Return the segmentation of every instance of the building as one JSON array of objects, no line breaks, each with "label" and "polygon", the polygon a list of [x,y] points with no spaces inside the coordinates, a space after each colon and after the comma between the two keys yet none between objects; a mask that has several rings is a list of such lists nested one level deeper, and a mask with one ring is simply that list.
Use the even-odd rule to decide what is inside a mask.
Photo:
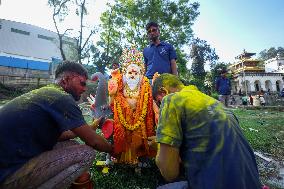
[{"label": "building", "polygon": [[[48,83],[52,81],[54,77],[54,69],[61,60],[61,56],[59,48],[59,42],[57,33],[32,25],[8,20],[0,19],[0,83],[22,83],[39,82]],[[65,52],[69,51],[74,53],[74,48],[77,41],[71,38],[64,38],[64,45],[63,47]]]},{"label": "building", "polygon": [[[283,87],[284,74],[280,72],[272,72],[272,66],[268,69],[264,61],[252,58],[256,53],[249,53],[245,51],[237,57],[236,56],[237,62],[229,66],[233,76],[232,87],[232,92],[236,94],[240,91],[246,95],[251,94],[255,94],[262,90],[267,91],[274,93],[281,91]],[[265,70],[270,70],[268,72]]]},{"label": "building", "polygon": [[281,57],[279,53],[275,58],[270,59],[266,61],[265,62],[265,72],[279,73],[283,73],[284,75],[284,57]]}]

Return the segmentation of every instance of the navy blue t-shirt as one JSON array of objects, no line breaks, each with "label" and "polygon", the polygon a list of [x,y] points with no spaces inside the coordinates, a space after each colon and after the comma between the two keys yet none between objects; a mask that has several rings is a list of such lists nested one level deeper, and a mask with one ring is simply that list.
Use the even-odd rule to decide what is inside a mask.
[{"label": "navy blue t-shirt", "polygon": [[62,132],[84,125],[86,123],[81,111],[72,96],[64,91],[61,87],[54,85],[51,85],[32,91],[14,99],[0,109],[0,183],[4,181],[6,177],[13,173],[25,164],[30,159],[40,154],[53,148]]},{"label": "navy blue t-shirt", "polygon": [[147,67],[146,73],[146,77],[150,79],[152,79],[154,74],[157,72],[160,74],[165,73],[172,73],[171,66],[171,60],[176,59],[177,57],[176,52],[172,45],[168,43],[161,41],[159,45],[155,46],[153,43],[148,47],[145,48],[143,52],[144,60]]},{"label": "navy blue t-shirt", "polygon": [[219,77],[216,82],[216,84],[217,92],[221,95],[230,95],[231,93],[231,84],[229,79],[227,78]]}]

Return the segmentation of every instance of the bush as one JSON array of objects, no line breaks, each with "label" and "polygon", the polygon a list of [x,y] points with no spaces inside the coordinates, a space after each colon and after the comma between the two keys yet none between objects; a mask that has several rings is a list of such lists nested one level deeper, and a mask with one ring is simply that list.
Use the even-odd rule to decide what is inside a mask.
[{"label": "bush", "polygon": [[41,87],[45,85],[43,85],[37,86],[36,84],[22,85],[5,85],[1,83],[0,84],[0,100],[10,100],[14,98],[30,91]]},{"label": "bush", "polygon": [[218,95],[219,97],[218,93],[214,92],[216,93],[212,93],[211,96],[212,97],[217,100],[218,100]]}]

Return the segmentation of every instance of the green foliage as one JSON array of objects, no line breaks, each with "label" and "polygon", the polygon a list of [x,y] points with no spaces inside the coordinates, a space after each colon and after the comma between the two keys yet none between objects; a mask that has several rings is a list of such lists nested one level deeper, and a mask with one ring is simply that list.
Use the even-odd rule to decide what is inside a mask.
[{"label": "green foliage", "polygon": [[259,53],[259,58],[263,60],[267,60],[273,58],[275,58],[277,55],[278,54],[282,57],[284,57],[284,48],[282,47],[274,48],[276,47],[270,47],[272,48],[267,49],[269,50],[265,49]]},{"label": "green foliage", "polygon": [[[241,129],[242,129],[247,139],[255,151],[259,151],[269,153],[279,160],[282,160],[284,156],[284,131],[283,120],[284,112],[280,112],[271,110],[266,111],[262,110],[233,109],[232,111],[235,113],[239,120]],[[157,167],[155,166],[154,161],[151,162],[152,168],[142,169],[141,174],[135,172],[135,168],[128,165],[122,165],[116,164],[110,167],[109,174],[104,174],[101,172],[101,168],[94,165],[91,169],[92,174],[92,178],[95,182],[95,188],[102,189],[155,189],[158,185],[165,184],[161,176]],[[101,153],[98,153],[97,160],[104,160],[105,154]],[[217,96],[217,93],[213,93],[212,96]]]},{"label": "green foliage", "polygon": [[0,84],[0,100],[4,99],[3,100],[2,102],[1,100],[1,104],[3,104],[7,102],[7,99],[9,102],[9,100],[21,95],[30,91],[41,87],[45,85],[30,84],[24,85],[5,85],[1,83]]},{"label": "green foliage", "polygon": [[187,58],[185,57],[187,57],[186,53],[185,53],[181,51],[179,50],[181,49],[176,49],[177,56],[178,58],[177,62],[178,66],[178,74],[181,79],[189,81],[191,76],[191,74],[187,67],[186,66],[187,62]]},{"label": "green foliage", "polygon": [[[96,47],[95,46],[91,46],[91,51],[93,55],[92,59],[94,71],[93,73],[97,72],[106,73],[107,68],[110,69],[112,64],[112,63],[117,62],[120,55],[121,55],[122,49],[117,49],[114,51],[109,51],[109,54],[107,53],[108,51],[104,48],[109,48],[101,44],[101,46],[105,50],[101,51]],[[115,44],[110,44],[110,46],[113,46]],[[99,45],[102,42],[98,42]]]},{"label": "green foliage", "polygon": [[217,100],[218,100],[219,95],[217,95],[219,94],[215,92],[210,95],[210,96]]},{"label": "green foliage", "polygon": [[114,57],[111,53],[130,44],[135,44],[138,48],[143,49],[148,43],[146,36],[145,26],[150,21],[156,21],[160,26],[161,34],[160,38],[173,44],[177,51],[178,55],[178,72],[184,76],[187,74],[185,54],[182,50],[183,46],[189,43],[193,35],[191,27],[199,13],[198,11],[199,5],[198,3],[193,3],[183,0],[139,0],[128,1],[126,0],[115,0],[113,5],[108,4],[109,10],[103,13],[101,17],[102,25],[102,29],[100,45],[107,50],[107,56]]},{"label": "green foliage", "polygon": [[196,84],[198,88],[205,90],[204,84],[206,73],[204,67],[205,63],[208,61],[209,61],[212,68],[215,64],[215,61],[219,59],[215,52],[215,49],[212,49],[207,43],[207,42],[198,38],[197,38],[193,40],[191,49],[190,54],[190,58],[192,58],[191,72],[194,79],[193,79]]},{"label": "green foliage", "polygon": [[68,6],[71,1],[72,0],[48,0],[48,5],[54,9],[54,10],[53,14],[58,15],[59,21],[62,22],[66,16],[67,16],[69,11]]},{"label": "green foliage", "polygon": [[282,117],[284,116],[284,112],[273,111],[269,110],[252,110],[238,109],[233,111],[239,119],[241,127],[245,135],[249,142],[252,146],[254,150],[270,153],[275,157],[280,159],[284,157],[284,129]]},{"label": "green foliage", "polygon": [[205,62],[204,52],[202,47],[197,44],[193,44],[191,50],[190,56],[192,59],[191,72],[197,83],[198,83],[202,84],[204,80],[206,73],[204,68]]},{"label": "green foliage", "polygon": [[212,70],[211,71],[212,77],[215,78],[219,77],[222,70],[228,70],[228,64],[227,64],[223,62],[220,62],[214,65]]},{"label": "green foliage", "polygon": [[[87,35],[86,32],[86,25],[87,25],[84,21],[85,17],[88,13],[87,8],[87,4],[86,0],[48,0],[48,4],[53,10],[52,16],[54,25],[58,36],[59,49],[63,60],[68,60],[66,58],[76,58],[81,64],[83,59],[89,57],[88,52],[89,54],[90,46],[91,46],[90,41],[91,36],[95,33],[95,29],[91,29]],[[74,40],[74,45],[69,46],[69,51],[68,57],[66,55],[66,48],[64,48],[64,40],[67,36],[67,32],[74,29],[64,28],[63,24],[60,24],[65,21],[66,16],[73,14],[79,17],[80,21],[78,24],[79,28],[80,28],[75,38],[76,42]],[[75,7],[74,13],[70,7]]]},{"label": "green foliage", "polygon": [[112,166],[110,166],[110,169],[108,174],[104,174],[100,171],[103,169],[94,165],[91,169],[92,175],[93,173],[92,177],[95,182],[95,188],[100,189],[155,189],[162,181],[163,183],[162,178],[157,167],[156,168],[155,164],[153,159],[151,162],[151,168],[142,168],[141,173],[140,173],[136,171],[134,166],[120,164],[116,164]]}]

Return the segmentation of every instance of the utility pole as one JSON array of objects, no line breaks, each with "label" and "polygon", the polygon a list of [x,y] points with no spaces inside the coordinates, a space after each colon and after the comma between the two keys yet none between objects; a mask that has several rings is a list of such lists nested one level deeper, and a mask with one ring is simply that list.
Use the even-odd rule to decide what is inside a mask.
[{"label": "utility pole", "polygon": [[242,67],[243,75],[242,73],[243,79],[243,80],[245,91],[246,97],[247,95],[247,85],[245,75],[245,71],[244,67],[245,69],[243,57],[241,57]]}]

